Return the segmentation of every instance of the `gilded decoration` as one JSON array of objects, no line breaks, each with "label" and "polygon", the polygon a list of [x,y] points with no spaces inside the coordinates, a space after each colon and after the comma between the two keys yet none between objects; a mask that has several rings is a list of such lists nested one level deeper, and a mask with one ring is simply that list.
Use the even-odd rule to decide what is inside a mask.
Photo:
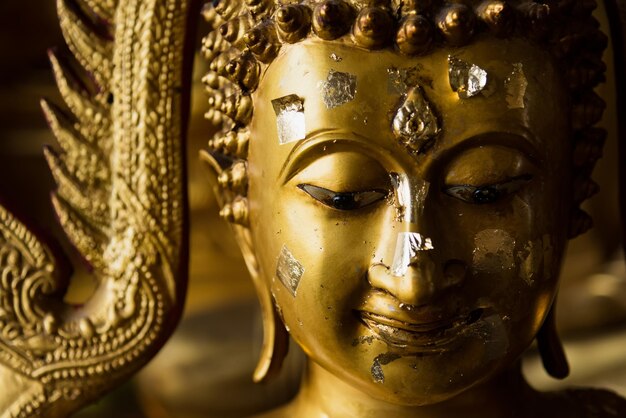
[{"label": "gilded decoration", "polygon": [[547,373],[559,379],[570,372],[555,326],[555,306],[561,260],[567,241],[591,229],[591,218],[580,206],[599,191],[591,176],[608,132],[598,126],[607,105],[594,89],[605,80],[608,39],[593,16],[596,1],[560,0],[365,1],[353,0],[288,1],[268,0],[57,0],[59,23],[72,56],[55,50],[48,56],[64,106],[43,99],[40,106],[59,145],[42,150],[57,186],[50,198],[59,222],[98,285],[84,306],[64,301],[71,270],[56,244],[46,241],[27,220],[0,205],[0,386],[0,418],[66,417],[118,386],[146,364],[168,340],[180,318],[186,293],[188,260],[188,215],[185,135],[197,17],[203,18],[210,31],[203,36],[199,52],[207,71],[202,80],[206,93],[206,119],[219,128],[199,157],[206,165],[221,217],[229,223],[255,287],[262,313],[263,345],[252,380],[265,383],[279,373],[291,339],[306,352],[307,364],[297,398],[262,417],[447,417],[551,416],[626,417],[626,401],[606,391],[577,389],[547,395],[531,389],[520,372],[519,357],[535,339]]}]

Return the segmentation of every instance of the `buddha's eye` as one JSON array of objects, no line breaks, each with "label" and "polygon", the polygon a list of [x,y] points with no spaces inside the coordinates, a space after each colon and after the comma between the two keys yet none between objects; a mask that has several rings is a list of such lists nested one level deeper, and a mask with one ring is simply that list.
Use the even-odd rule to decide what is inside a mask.
[{"label": "buddha's eye", "polygon": [[312,197],[325,205],[335,209],[345,211],[359,209],[370,205],[387,197],[388,193],[386,190],[377,189],[365,191],[351,192],[336,192],[320,187],[308,184],[299,184],[297,187],[304,191]]},{"label": "buddha's eye", "polygon": [[464,185],[457,185],[445,187],[444,192],[450,196],[461,200],[468,203],[477,204],[486,204],[493,203],[504,197],[517,191],[533,178],[531,175],[524,175],[512,178],[504,182],[480,186]]}]

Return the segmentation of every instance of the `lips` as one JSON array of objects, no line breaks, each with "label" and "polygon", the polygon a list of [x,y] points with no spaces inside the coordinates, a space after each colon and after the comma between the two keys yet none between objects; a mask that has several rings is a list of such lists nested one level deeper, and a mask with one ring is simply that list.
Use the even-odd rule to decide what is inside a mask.
[{"label": "lips", "polygon": [[457,338],[469,327],[480,319],[483,313],[483,309],[476,309],[468,313],[431,321],[421,321],[417,320],[407,321],[405,315],[401,319],[395,318],[379,313],[362,310],[357,312],[363,324],[379,338],[388,344],[400,348],[406,348],[421,352],[440,352],[449,350]]}]

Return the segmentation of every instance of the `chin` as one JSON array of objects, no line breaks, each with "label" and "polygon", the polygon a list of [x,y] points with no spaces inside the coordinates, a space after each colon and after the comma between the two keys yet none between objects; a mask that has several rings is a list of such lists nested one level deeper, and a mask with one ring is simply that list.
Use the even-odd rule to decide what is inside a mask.
[{"label": "chin", "polygon": [[448,400],[489,379],[514,364],[516,358],[525,348],[511,343],[507,329],[497,315],[490,315],[480,320],[443,349],[427,350],[422,347],[416,348],[393,346],[379,339],[375,340],[359,354],[358,376],[347,376],[344,371],[338,371],[337,376],[343,375],[344,381],[351,382],[363,392],[372,397],[395,405],[414,406],[431,405]]}]

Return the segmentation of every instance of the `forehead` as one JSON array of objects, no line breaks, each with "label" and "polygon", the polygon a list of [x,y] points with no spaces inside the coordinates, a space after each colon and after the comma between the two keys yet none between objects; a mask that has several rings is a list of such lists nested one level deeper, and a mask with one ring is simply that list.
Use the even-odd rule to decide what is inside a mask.
[{"label": "forehead", "polygon": [[[290,95],[296,95],[301,99],[304,112],[304,130],[307,137],[323,130],[334,130],[351,132],[377,146],[388,148],[398,147],[392,128],[395,115],[412,87],[419,86],[439,123],[441,131],[431,152],[435,153],[467,139],[492,132],[505,132],[525,137],[538,148],[544,148],[547,153],[553,152],[555,131],[562,133],[566,130],[564,90],[549,55],[520,39],[503,40],[495,39],[482,39],[465,48],[439,49],[423,57],[409,57],[390,51],[370,51],[339,43],[310,40],[292,45],[286,45],[277,59],[269,66],[255,95],[255,119],[276,119],[276,110],[271,101]],[[472,67],[480,75],[486,76],[486,83],[475,96],[466,98],[453,88],[458,80],[450,77],[450,69],[453,64],[459,66],[463,76]],[[281,146],[281,153],[288,151],[294,144]]]}]

